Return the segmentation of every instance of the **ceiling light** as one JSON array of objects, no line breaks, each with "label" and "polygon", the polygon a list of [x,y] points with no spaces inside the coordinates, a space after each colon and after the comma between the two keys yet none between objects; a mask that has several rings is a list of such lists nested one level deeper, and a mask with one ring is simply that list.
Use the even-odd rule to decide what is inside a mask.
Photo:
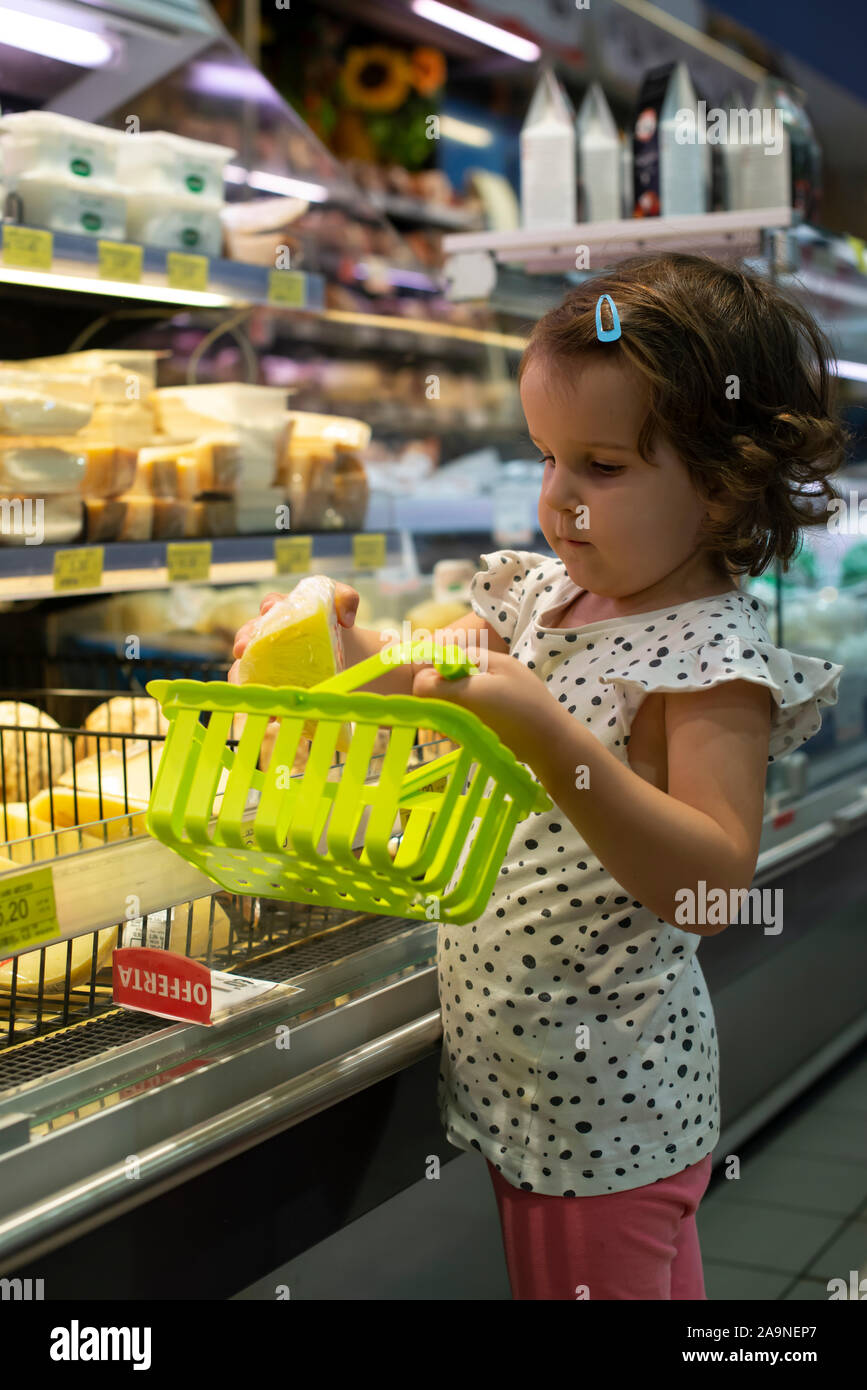
[{"label": "ceiling light", "polygon": [[536,62],[542,54],[540,48],[534,43],[499,27],[480,20],[469,14],[440,3],[436,0],[412,0],[411,8],[419,16],[526,62]]},{"label": "ceiling light", "polygon": [[235,184],[246,184],[252,188],[285,196],[318,202],[327,201],[329,196],[328,189],[322,185],[264,171],[253,170],[249,172],[239,166],[230,165],[225,168],[225,181]]},{"label": "ceiling light", "polygon": [[79,66],[96,68],[108,64],[114,55],[114,47],[104,35],[94,31],[12,9],[1,7],[0,12],[0,44]]}]

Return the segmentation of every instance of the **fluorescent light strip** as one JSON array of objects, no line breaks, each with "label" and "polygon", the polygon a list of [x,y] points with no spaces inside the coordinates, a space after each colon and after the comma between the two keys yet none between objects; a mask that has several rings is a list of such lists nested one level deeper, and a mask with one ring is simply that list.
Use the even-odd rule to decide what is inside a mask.
[{"label": "fluorescent light strip", "polygon": [[441,136],[447,139],[479,148],[490,146],[494,138],[493,133],[487,128],[458,119],[448,115],[440,115],[439,120],[439,127]]},{"label": "fluorescent light strip", "polygon": [[291,197],[320,202],[329,200],[329,191],[325,186],[289,177],[258,170],[248,171],[239,166],[229,165],[225,171],[225,178],[228,182],[240,185],[244,184],[259,190]]},{"label": "fluorescent light strip", "polygon": [[542,54],[540,48],[534,43],[499,27],[480,20],[469,14],[440,3],[436,0],[412,0],[411,8],[418,16],[526,62],[536,62]]},{"label": "fluorescent light strip", "polygon": [[34,15],[15,9],[0,7],[0,44],[78,66],[96,68],[111,62],[115,48],[101,33]]},{"label": "fluorescent light strip", "polygon": [[0,266],[0,283],[5,283],[50,289],[71,290],[84,293],[109,294],[125,298],[178,304],[199,307],[222,307],[234,304],[234,300],[224,295],[210,292],[189,291],[145,284],[138,284],[47,272],[21,270]]},{"label": "fluorescent light strip", "polygon": [[867,363],[837,359],[829,362],[829,366],[833,373],[845,379],[863,382],[867,382]]}]

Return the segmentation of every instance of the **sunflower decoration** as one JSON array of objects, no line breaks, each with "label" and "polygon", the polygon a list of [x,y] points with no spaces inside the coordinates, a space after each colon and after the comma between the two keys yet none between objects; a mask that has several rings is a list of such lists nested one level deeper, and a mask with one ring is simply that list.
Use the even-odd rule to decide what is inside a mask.
[{"label": "sunflower decoration", "polygon": [[349,49],[341,74],[343,92],[349,104],[372,113],[392,112],[403,105],[410,93],[412,68],[401,51],[381,45]]}]

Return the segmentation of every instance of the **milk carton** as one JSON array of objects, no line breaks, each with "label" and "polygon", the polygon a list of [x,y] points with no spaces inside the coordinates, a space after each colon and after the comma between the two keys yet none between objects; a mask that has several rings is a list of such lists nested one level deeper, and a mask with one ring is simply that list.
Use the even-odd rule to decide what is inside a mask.
[{"label": "milk carton", "polygon": [[579,217],[582,222],[618,220],[620,216],[620,147],[617,127],[600,83],[595,80],[590,86],[581,105],[576,124],[578,163]]},{"label": "milk carton", "polygon": [[633,134],[635,217],[701,214],[709,209],[711,161],[705,132],[706,114],[699,107],[694,88],[685,64],[681,62],[654,69],[646,75],[640,93]]},{"label": "milk carton", "polygon": [[571,226],[577,221],[577,185],[575,115],[569,98],[550,68],[544,68],[534,94],[520,136],[521,198],[522,224],[525,228]]}]

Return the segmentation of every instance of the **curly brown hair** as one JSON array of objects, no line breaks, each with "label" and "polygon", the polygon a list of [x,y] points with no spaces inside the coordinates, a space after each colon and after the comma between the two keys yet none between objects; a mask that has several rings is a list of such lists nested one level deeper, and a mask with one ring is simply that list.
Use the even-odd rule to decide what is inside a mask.
[{"label": "curly brown hair", "polygon": [[[840,496],[828,479],[844,462],[850,434],[832,411],[833,374],[828,369],[835,352],[807,310],[765,279],[701,256],[674,253],[633,257],[580,285],[535,325],[519,365],[518,382],[531,361],[541,359],[554,374],[574,359],[596,353],[631,364],[646,381],[649,409],[638,439],[638,453],[649,463],[656,436],[665,437],[688,469],[708,512],[704,526],[705,547],[715,567],[730,574],[759,575],[777,558],[785,571],[799,550],[802,529],[827,524],[827,505]],[[596,306],[601,294],[609,294],[617,309],[622,335],[615,341],[600,343],[596,330]],[[603,327],[611,327],[610,305],[602,303]]]}]

